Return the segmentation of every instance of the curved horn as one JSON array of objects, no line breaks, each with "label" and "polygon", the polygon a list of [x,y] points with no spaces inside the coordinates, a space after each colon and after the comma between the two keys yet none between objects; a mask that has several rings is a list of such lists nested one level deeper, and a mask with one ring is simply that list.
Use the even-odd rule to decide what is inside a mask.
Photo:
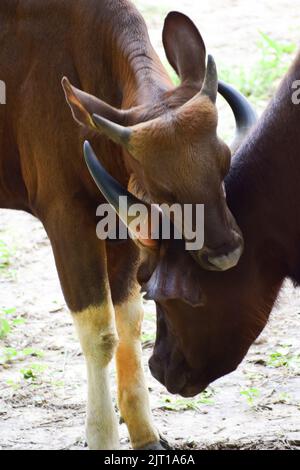
[{"label": "curved horn", "polygon": [[211,55],[208,55],[206,72],[202,88],[200,92],[200,95],[204,95],[208,96],[213,103],[215,103],[217,98],[218,84],[218,77],[216,65],[214,59]]},{"label": "curved horn", "polygon": [[128,206],[135,204],[144,204],[144,203],[128,191],[109,174],[104,168],[97,158],[89,142],[85,140],[84,145],[84,154],[85,160],[91,175],[102,194],[108,202],[115,210],[123,222],[127,225],[130,221],[127,213],[122,214],[120,211],[119,196],[127,197]]},{"label": "curved horn", "polygon": [[219,81],[218,88],[219,93],[223,96],[230,106],[233,112],[235,118],[236,124],[236,133],[234,141],[231,145],[231,150],[233,154],[241,144],[251,129],[256,123],[258,118],[256,113],[254,109],[247,99],[239,92],[232,87],[233,86],[227,84],[222,81]]},{"label": "curved horn", "polygon": [[[137,204],[146,206],[148,211],[148,222],[152,210],[151,206],[136,197],[126,189],[119,183],[106,171],[97,158],[89,142],[85,140],[84,145],[84,157],[89,170],[96,184],[107,201],[112,206],[123,223],[127,226],[136,219],[136,216],[129,216],[128,210],[132,205]],[[145,246],[154,248],[157,245],[156,240],[151,238],[151,223],[148,227],[148,238],[144,236],[144,234],[141,228],[134,233],[134,236]],[[119,197],[127,197],[127,204],[125,205],[120,204]]]},{"label": "curved horn", "polygon": [[132,132],[132,128],[122,126],[111,121],[96,114],[92,114],[93,121],[97,128],[101,131],[109,138],[117,144],[127,147],[129,143]]}]

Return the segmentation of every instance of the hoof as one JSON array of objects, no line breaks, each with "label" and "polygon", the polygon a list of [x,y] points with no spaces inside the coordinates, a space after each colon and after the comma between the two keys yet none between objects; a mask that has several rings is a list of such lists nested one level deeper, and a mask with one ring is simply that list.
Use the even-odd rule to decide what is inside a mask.
[{"label": "hoof", "polygon": [[154,442],[156,443],[151,443],[141,448],[137,449],[138,450],[147,450],[145,451],[153,450],[158,451],[162,450],[166,450],[162,445],[160,442]]},{"label": "hoof", "polygon": [[172,447],[171,446],[164,436],[160,435],[160,443],[163,449],[166,450],[172,450]]},{"label": "hoof", "polygon": [[160,441],[158,442],[151,443],[141,448],[137,450],[151,450],[160,451],[171,450],[171,447],[167,441],[164,437],[160,436]]}]

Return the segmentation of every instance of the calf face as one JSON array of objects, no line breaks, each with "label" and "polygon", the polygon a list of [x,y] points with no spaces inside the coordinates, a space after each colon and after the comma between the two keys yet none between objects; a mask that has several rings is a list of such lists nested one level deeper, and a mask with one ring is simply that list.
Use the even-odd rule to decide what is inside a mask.
[{"label": "calf face", "polygon": [[182,242],[173,240],[162,243],[160,254],[155,263],[151,262],[149,255],[144,257],[138,273],[138,278],[147,299],[155,301],[157,309],[157,327],[155,345],[149,364],[152,375],[172,393],[178,393],[184,397],[194,396],[204,390],[212,382],[236,369],[246,354],[249,348],[264,327],[281,283],[282,276],[278,276],[278,267],[270,268],[270,261],[265,263],[265,256],[258,260],[253,257],[253,247],[247,245],[243,256],[237,267],[225,273],[203,271],[185,250]]},{"label": "calf face", "polygon": [[152,375],[166,387],[170,393],[177,393],[185,397],[193,396],[203,391],[211,382],[235,369],[246,353],[255,335],[263,326],[257,319],[257,314],[246,314],[239,299],[243,294],[227,287],[235,283],[239,277],[237,272],[242,261],[233,269],[226,273],[227,281],[226,286],[223,280],[224,273],[208,272],[204,274],[196,263],[185,251],[179,242],[172,241],[164,244],[160,257],[153,270],[149,270],[149,258],[140,267],[138,278],[148,300],[154,300],[157,308],[157,327],[155,344],[152,356],[148,362]]},{"label": "calf face", "polygon": [[216,105],[218,82],[216,67],[212,57],[208,57],[207,68],[205,62],[205,47],[199,32],[193,23],[184,15],[174,12],[167,16],[163,33],[163,40],[167,56],[171,64],[181,78],[181,85],[175,88],[163,77],[157,84],[157,93],[150,97],[146,89],[143,96],[136,96],[134,84],[130,83],[131,89],[132,103],[126,103],[130,108],[120,110],[74,87],[64,78],[63,85],[68,103],[77,122],[101,134],[122,147],[125,165],[128,172],[128,180],[135,182],[131,187],[140,198],[154,203],[171,205],[175,203],[184,204],[205,204],[204,247],[193,254],[194,258],[205,268],[211,270],[226,270],[236,265],[241,255],[243,247],[242,236],[226,204],[223,186],[223,180],[229,170],[231,155],[229,148],[217,135],[218,119]]}]

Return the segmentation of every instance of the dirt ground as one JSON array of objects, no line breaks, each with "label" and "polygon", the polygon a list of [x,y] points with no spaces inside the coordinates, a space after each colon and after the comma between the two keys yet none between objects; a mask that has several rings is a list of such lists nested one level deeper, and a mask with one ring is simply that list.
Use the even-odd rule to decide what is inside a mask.
[{"label": "dirt ground", "polygon": [[[0,239],[7,244],[10,255],[9,268],[0,270],[0,309],[16,309],[10,318],[23,318],[23,324],[16,325],[8,336],[0,342],[0,449],[84,449],[84,428],[86,385],[84,362],[60,288],[48,239],[40,223],[26,214],[1,210],[0,215]],[[210,386],[207,392],[192,400],[187,400],[172,396],[150,376],[147,365],[155,329],[154,308],[152,303],[145,303],[146,316],[144,327],[144,359],[151,396],[151,401],[156,425],[173,446],[180,448],[217,449],[300,449],[300,332],[299,328],[300,306],[300,291],[287,281],[268,325],[237,371],[219,380]],[[292,13],[290,1],[284,0],[251,2],[236,0],[214,0],[207,2],[164,0],[163,7],[158,0],[136,1],[149,21],[151,38],[161,53],[160,34],[165,11],[176,9],[188,13],[200,28],[212,53],[221,60],[228,57],[228,64],[234,66],[255,60],[255,45],[259,29],[277,38],[300,42],[300,1],[294,2]],[[129,447],[126,428],[123,423],[120,427],[123,448]],[[14,355],[11,361],[4,364],[3,351]],[[115,374],[112,367],[112,385]]]}]

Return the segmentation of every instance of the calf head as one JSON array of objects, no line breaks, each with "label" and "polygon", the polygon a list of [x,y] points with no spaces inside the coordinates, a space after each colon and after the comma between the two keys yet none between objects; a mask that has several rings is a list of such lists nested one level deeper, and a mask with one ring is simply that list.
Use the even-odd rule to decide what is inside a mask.
[{"label": "calf head", "polygon": [[242,236],[227,206],[223,186],[223,180],[230,167],[231,152],[227,146],[217,135],[218,121],[216,103],[218,84],[217,70],[213,58],[209,55],[206,67],[204,43],[199,32],[193,23],[184,15],[172,11],[167,17],[163,33],[163,40],[167,56],[171,64],[181,78],[181,84],[175,88],[169,83],[158,92],[156,88],[153,94],[153,101],[149,101],[149,91],[143,103],[138,102],[130,109],[120,110],[72,86],[66,78],[62,79],[66,97],[76,121],[100,133],[122,148],[131,183],[130,188],[134,190],[136,196],[153,203],[180,204],[205,204],[204,244],[203,248],[193,253],[193,257],[205,268],[211,270],[226,270],[236,265],[241,255],[243,247]]},{"label": "calf head", "polygon": [[[224,273],[216,272],[206,272],[200,268],[176,240],[164,245],[164,249],[154,269],[149,271],[149,260],[145,260],[145,264],[140,267],[138,278],[148,299],[155,299],[157,310],[157,329],[154,349],[149,364],[152,375],[159,381],[166,386],[169,392],[179,394],[185,397],[194,396],[204,390],[213,381],[235,370],[242,360],[250,347],[266,325],[271,310],[280,289],[284,276],[274,257],[259,249],[260,257],[253,256],[253,246],[249,246],[246,239],[246,247],[244,255],[236,267]],[[157,282],[163,278],[163,285]]]}]

